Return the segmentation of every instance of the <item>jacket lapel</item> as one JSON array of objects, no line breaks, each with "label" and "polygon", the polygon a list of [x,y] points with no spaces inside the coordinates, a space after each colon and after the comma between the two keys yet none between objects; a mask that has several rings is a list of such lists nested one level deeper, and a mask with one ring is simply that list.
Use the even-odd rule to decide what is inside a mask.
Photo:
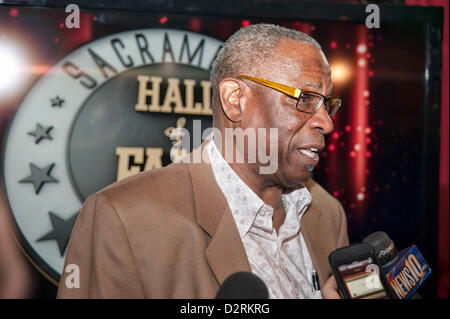
[{"label": "jacket lapel", "polygon": [[[333,250],[333,246],[328,235],[320,232],[319,230],[323,228],[322,212],[315,203],[314,197],[312,202],[302,218],[301,223],[301,230],[315,269],[318,273],[320,286],[323,287],[325,283],[331,274],[331,269],[329,265],[328,258],[329,252]],[[313,183],[308,181],[304,184],[312,194],[311,187],[315,187]]]},{"label": "jacket lapel", "polygon": [[252,272],[248,259],[233,217],[229,208],[227,208],[223,214],[216,231],[210,243],[205,252],[206,258],[220,286],[223,282],[227,277],[236,272]]},{"label": "jacket lapel", "polygon": [[194,194],[195,205],[198,223],[211,238],[211,240],[205,252],[206,258],[220,286],[228,276],[236,272],[242,271],[251,272],[251,268],[241,239],[236,224],[226,200],[215,179],[212,168],[207,157],[207,152],[205,148],[206,142],[200,147],[193,152],[204,151],[204,158],[207,162],[189,164]]}]

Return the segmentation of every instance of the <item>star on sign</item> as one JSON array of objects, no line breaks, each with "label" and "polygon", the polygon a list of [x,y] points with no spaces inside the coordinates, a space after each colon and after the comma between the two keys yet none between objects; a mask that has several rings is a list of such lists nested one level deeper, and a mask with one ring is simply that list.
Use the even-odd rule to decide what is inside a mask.
[{"label": "star on sign", "polygon": [[51,106],[54,107],[61,107],[62,105],[65,101],[64,99],[61,99],[58,95],[54,98],[49,100],[51,100]]},{"label": "star on sign", "polygon": [[49,216],[52,226],[52,230],[43,236],[38,239],[37,238],[37,242],[52,240],[56,240],[61,256],[62,257],[68,245],[69,240],[75,223],[78,216],[78,212],[76,213],[66,220],[63,219],[52,212],[48,212]]},{"label": "star on sign", "polygon": [[30,132],[27,132],[27,134],[35,137],[35,144],[38,144],[41,140],[46,138],[51,140],[52,139],[49,133],[53,128],[52,126],[46,127],[43,126],[37,122],[35,130]]},{"label": "star on sign", "polygon": [[21,183],[33,183],[34,185],[36,195],[37,193],[38,195],[41,189],[44,184],[50,182],[54,182],[58,183],[58,181],[49,174],[54,166],[54,163],[48,166],[41,169],[32,163],[29,163],[30,167],[31,175],[19,181]]}]

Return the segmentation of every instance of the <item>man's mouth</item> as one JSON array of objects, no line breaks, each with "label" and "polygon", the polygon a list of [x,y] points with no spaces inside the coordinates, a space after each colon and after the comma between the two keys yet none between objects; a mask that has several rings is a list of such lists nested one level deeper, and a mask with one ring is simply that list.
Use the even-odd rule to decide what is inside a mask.
[{"label": "man's mouth", "polygon": [[315,162],[316,162],[319,160],[319,156],[318,154],[322,147],[317,146],[312,146],[310,147],[303,147],[298,149],[298,151],[306,157],[310,159]]},{"label": "man's mouth", "polygon": [[316,148],[313,148],[309,149],[299,149],[300,152],[308,157],[312,159],[318,159],[319,157],[317,153],[318,150]]}]

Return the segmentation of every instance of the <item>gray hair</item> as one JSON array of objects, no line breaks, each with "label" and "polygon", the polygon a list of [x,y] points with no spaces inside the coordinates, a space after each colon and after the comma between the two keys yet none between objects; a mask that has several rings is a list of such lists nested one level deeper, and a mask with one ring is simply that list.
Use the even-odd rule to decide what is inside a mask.
[{"label": "gray hair", "polygon": [[210,76],[212,86],[214,94],[217,98],[219,84],[225,77],[236,77],[241,74],[256,76],[258,70],[261,66],[263,61],[273,58],[276,54],[276,47],[280,40],[287,39],[309,44],[321,51],[321,47],[316,40],[302,32],[271,24],[255,24],[240,29],[229,38],[219,52],[213,65]]}]

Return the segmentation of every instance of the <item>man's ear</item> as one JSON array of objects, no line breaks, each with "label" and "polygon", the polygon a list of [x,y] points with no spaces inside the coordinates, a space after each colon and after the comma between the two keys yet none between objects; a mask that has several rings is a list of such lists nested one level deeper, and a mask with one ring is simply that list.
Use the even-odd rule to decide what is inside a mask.
[{"label": "man's ear", "polygon": [[220,82],[219,86],[219,90],[222,108],[225,114],[229,120],[236,123],[241,121],[243,113],[242,104],[241,106],[242,89],[241,84],[238,80],[230,78],[225,78]]}]

